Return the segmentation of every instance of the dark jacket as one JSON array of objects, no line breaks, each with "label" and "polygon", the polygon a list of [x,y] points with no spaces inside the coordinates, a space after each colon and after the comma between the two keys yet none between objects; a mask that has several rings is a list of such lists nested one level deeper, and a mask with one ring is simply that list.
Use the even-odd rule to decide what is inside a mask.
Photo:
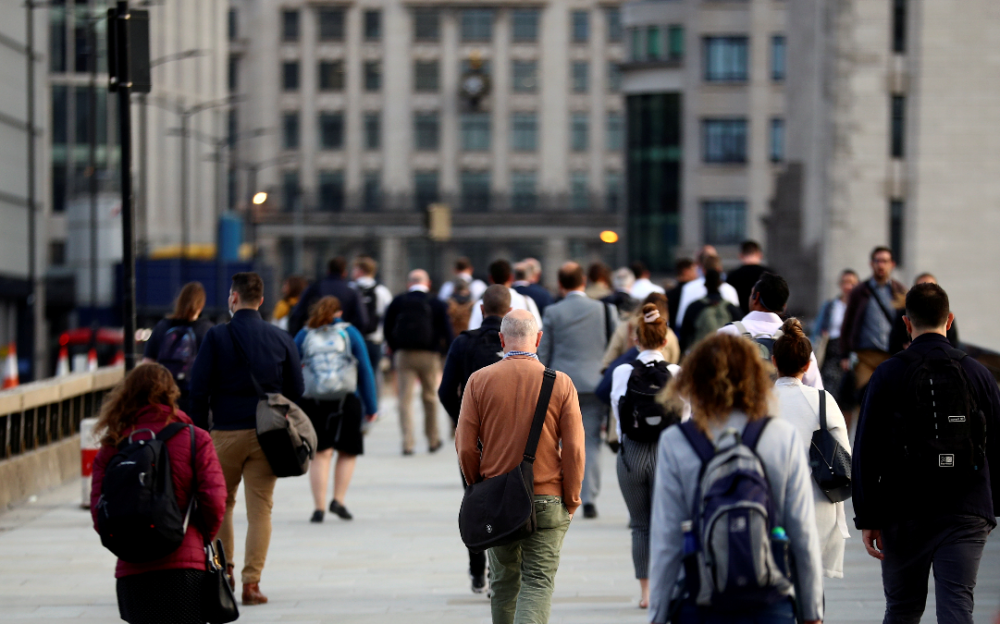
[{"label": "dark jacket", "polygon": [[[206,336],[192,370],[192,418],[199,427],[209,428],[209,408],[212,413],[211,429],[226,430],[256,429],[255,417],[258,398],[250,377],[248,363],[263,390],[268,393],[280,393],[294,403],[300,400],[304,387],[298,351],[290,334],[263,320],[259,312],[247,309],[236,311],[230,323],[213,327]],[[233,330],[247,359],[239,356],[230,336],[229,326]]]},{"label": "dark jacket", "polygon": [[471,351],[474,339],[482,332],[488,331],[499,332],[502,320],[500,316],[487,316],[479,329],[461,333],[452,342],[445,362],[440,385],[438,391],[438,396],[442,404],[453,421],[457,425],[465,386],[471,374],[475,372],[471,360],[473,355]]},{"label": "dark jacket", "polygon": [[384,332],[386,341],[390,349],[394,351],[398,350],[400,346],[394,331],[401,313],[409,302],[424,301],[430,306],[431,311],[432,335],[433,351],[438,351],[443,355],[447,353],[452,341],[453,334],[446,304],[428,293],[417,290],[413,290],[396,296],[386,310],[384,321]]},{"label": "dark jacket", "polygon": [[595,390],[596,397],[603,403],[610,405],[611,401],[610,397],[613,384],[613,374],[615,369],[622,364],[631,362],[637,358],[640,352],[638,348],[634,346],[616,359],[604,370],[602,379]]},{"label": "dark jacket", "polygon": [[[891,420],[906,389],[906,372],[909,365],[901,356],[895,356],[880,365],[871,378],[861,410],[854,445],[852,468],[853,505],[855,510],[855,523],[858,529],[880,529],[904,519],[924,519],[957,514],[981,516],[995,525],[997,509],[1000,504],[1000,444],[996,443],[993,432],[1000,431],[1000,391],[995,380],[985,367],[969,356],[962,360],[962,365],[972,385],[978,407],[985,413],[988,436],[986,468],[967,480],[965,485],[946,493],[935,493],[932,501],[923,489],[923,484],[897,475],[893,468],[900,468],[894,454],[895,443],[892,439]],[[946,338],[936,334],[927,334],[916,337],[907,352],[927,353],[940,346],[950,346]]]},{"label": "dark jacket", "polygon": [[357,327],[362,334],[367,334],[377,329],[377,318],[373,327],[370,323],[366,309],[357,291],[350,286],[348,282],[339,276],[328,275],[321,280],[311,285],[304,291],[295,307],[289,315],[288,331],[293,337],[299,332],[308,320],[310,307],[324,296],[334,296],[340,301],[343,320]]},{"label": "dark jacket", "polygon": [[544,314],[545,307],[554,303],[554,299],[547,289],[538,284],[529,284],[525,285],[513,286],[514,290],[520,294],[533,299],[538,309],[540,314]]},{"label": "dark jacket", "polygon": [[676,322],[682,290],[684,286],[687,282],[680,282],[674,287],[666,292],[669,316],[668,323],[669,327],[679,336],[680,332],[680,328]]},{"label": "dark jacket", "polygon": [[638,308],[639,302],[627,293],[621,291],[617,291],[600,300],[603,302],[614,306],[618,312],[620,317],[633,312]]},{"label": "dark jacket", "polygon": [[[189,430],[182,430],[170,438],[166,444],[170,462],[170,473],[179,508],[185,513],[191,496],[195,494],[200,522],[190,522],[180,548],[161,559],[137,565],[118,560],[115,578],[158,570],[183,569],[205,570],[204,538],[199,527],[204,526],[210,536],[214,536],[221,527],[227,495],[226,485],[211,437],[206,431],[195,428],[195,458],[192,462]],[[118,451],[115,447],[103,445],[94,460],[91,496],[91,511],[95,529],[97,531],[97,503],[101,496],[104,475],[108,463]],[[145,407],[140,412],[135,426],[126,431],[130,433],[136,429],[148,429],[155,434],[166,426],[170,408],[158,405]],[[187,415],[180,411],[173,422],[192,423]],[[197,466],[197,483],[192,473],[192,465]]]},{"label": "dark jacket", "polygon": [[746,316],[750,312],[749,305],[749,301],[753,288],[764,273],[774,273],[774,270],[763,265],[757,264],[750,264],[748,265],[743,265],[733,271],[728,273],[726,281],[733,286],[737,293],[739,301],[739,306],[742,312],[742,316]]},{"label": "dark jacket", "polygon": [[187,326],[193,328],[199,348],[202,343],[206,334],[213,325],[211,321],[200,318],[195,321],[191,321],[168,318],[163,318],[155,326],[148,340],[145,345],[143,357],[148,359],[157,360],[163,339],[169,329],[179,326]]},{"label": "dark jacket", "polygon": [[[907,332],[904,320],[905,310],[897,310],[895,321],[891,330],[889,343],[890,347],[890,353],[895,354],[905,349],[910,342],[910,338]],[[957,349],[961,349],[956,320],[947,332],[947,336],[948,340],[953,347]]]},{"label": "dark jacket", "polygon": [[[713,293],[709,293],[705,298],[692,302],[689,306],[685,314],[682,326],[678,336],[682,353],[693,347],[697,329],[696,325],[699,314],[710,304],[707,302],[716,302],[722,299],[721,295],[717,292]],[[739,308],[728,302],[723,302],[727,309],[733,322],[741,320],[744,316]]]},{"label": "dark jacket", "polygon": [[[845,357],[850,353],[856,351],[860,340],[866,312],[872,296],[871,290],[865,285],[873,278],[869,277],[853,289],[849,297],[841,333],[841,352]],[[905,286],[896,280],[890,280],[891,289],[895,300],[901,300],[905,297],[907,290]],[[873,305],[879,305],[876,301]]]}]

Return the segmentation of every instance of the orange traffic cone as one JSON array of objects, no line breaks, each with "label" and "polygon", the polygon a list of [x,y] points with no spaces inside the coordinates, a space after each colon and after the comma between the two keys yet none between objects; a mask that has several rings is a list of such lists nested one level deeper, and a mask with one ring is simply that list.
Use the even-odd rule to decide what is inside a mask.
[{"label": "orange traffic cone", "polygon": [[98,366],[98,362],[97,358],[96,349],[91,348],[88,353],[87,364],[87,370],[88,372],[97,370]]},{"label": "orange traffic cone", "polygon": [[124,351],[118,350],[110,366],[117,366],[121,365],[122,367],[125,363],[125,360],[123,352]]},{"label": "orange traffic cone", "polygon": [[17,357],[16,352],[16,344],[11,342],[8,348],[8,353],[4,365],[4,370],[2,388],[7,389],[19,386]]},{"label": "orange traffic cone", "polygon": [[61,347],[59,353],[56,372],[56,378],[70,374],[70,366],[68,358],[68,347]]}]

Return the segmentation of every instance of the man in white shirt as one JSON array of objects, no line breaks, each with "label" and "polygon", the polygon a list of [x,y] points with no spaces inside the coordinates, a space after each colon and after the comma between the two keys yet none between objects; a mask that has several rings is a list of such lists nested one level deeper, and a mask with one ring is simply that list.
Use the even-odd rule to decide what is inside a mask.
[{"label": "man in white shirt", "polygon": [[[470,295],[473,300],[480,300],[487,287],[483,281],[473,278],[473,267],[468,257],[461,257],[456,260],[454,269],[455,275],[455,279],[459,279],[465,282],[469,285]],[[453,281],[448,281],[441,286],[437,297],[442,301],[447,301],[453,293],[455,285]]]},{"label": "man in white shirt", "polygon": [[[782,277],[766,272],[755,285],[750,297],[750,313],[739,322],[728,324],[717,332],[750,339],[759,336],[772,336],[780,330],[783,322],[779,314],[784,311],[789,295],[789,290],[786,282]],[[804,385],[823,390],[823,384],[815,354],[810,355],[810,365],[802,380]]]},{"label": "man in white shirt", "polygon": [[385,313],[393,298],[391,291],[375,279],[378,269],[378,263],[372,258],[368,256],[358,256],[354,262],[352,287],[357,290],[361,298],[362,305],[366,307],[369,319],[375,329],[364,336],[372,367],[375,374],[377,383],[381,384],[380,363],[382,356],[382,346],[384,341],[383,322]]},{"label": "man in white shirt", "polygon": [[[529,311],[536,319],[538,326],[542,328],[542,317],[534,300],[519,293],[512,287],[513,281],[512,267],[508,261],[503,259],[499,259],[490,264],[489,270],[490,279],[493,284],[500,284],[508,287],[511,297],[510,305],[511,309],[520,309]],[[470,330],[478,329],[483,323],[482,301],[480,296],[474,305],[468,328]]]},{"label": "man in white shirt", "polygon": [[630,294],[632,298],[638,301],[643,301],[650,293],[657,292],[663,294],[665,293],[664,288],[655,284],[649,279],[651,274],[645,264],[640,261],[635,261],[630,264],[630,268],[635,277],[635,281],[632,286]]},{"label": "man in white shirt", "polygon": [[[676,322],[676,327],[682,327],[687,308],[693,303],[707,296],[708,292],[705,283],[705,264],[718,262],[718,256],[707,251],[703,251],[699,256],[698,261],[700,277],[688,282],[682,287],[678,308]],[[720,285],[719,293],[723,299],[736,306],[740,306],[739,299],[736,289],[731,285],[725,282]]]}]

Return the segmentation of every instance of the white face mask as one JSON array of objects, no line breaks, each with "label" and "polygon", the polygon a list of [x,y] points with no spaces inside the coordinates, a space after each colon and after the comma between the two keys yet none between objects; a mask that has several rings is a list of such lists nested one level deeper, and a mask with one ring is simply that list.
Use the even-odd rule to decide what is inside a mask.
[{"label": "white face mask", "polygon": [[231,319],[234,315],[234,311],[233,308],[234,304],[233,301],[232,292],[228,301],[228,309]]}]

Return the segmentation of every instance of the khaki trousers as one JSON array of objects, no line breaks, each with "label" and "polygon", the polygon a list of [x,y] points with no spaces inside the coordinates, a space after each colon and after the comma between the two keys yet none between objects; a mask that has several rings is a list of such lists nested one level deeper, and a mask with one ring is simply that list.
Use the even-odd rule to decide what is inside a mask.
[{"label": "khaki trousers", "polygon": [[241,480],[245,479],[245,492],[248,521],[248,530],[245,542],[244,566],[241,575],[243,584],[258,583],[265,563],[272,531],[271,518],[273,503],[273,494],[277,479],[257,440],[256,430],[215,430],[210,433],[221,465],[227,488],[226,512],[218,537],[222,540],[229,563],[234,561],[234,540],[233,513],[238,488]]},{"label": "khaki trousers", "polygon": [[395,355],[395,364],[399,380],[399,408],[400,424],[403,436],[403,450],[409,452],[413,451],[415,443],[411,411],[415,379],[419,378],[421,385],[421,397],[423,405],[425,433],[431,448],[441,444],[437,423],[437,397],[436,393],[440,368],[440,356],[437,352],[418,350],[400,350]]},{"label": "khaki trousers", "polygon": [[859,390],[863,389],[868,383],[876,368],[891,357],[888,353],[877,350],[861,350],[857,352],[858,361],[854,371],[855,375],[856,387]]}]

